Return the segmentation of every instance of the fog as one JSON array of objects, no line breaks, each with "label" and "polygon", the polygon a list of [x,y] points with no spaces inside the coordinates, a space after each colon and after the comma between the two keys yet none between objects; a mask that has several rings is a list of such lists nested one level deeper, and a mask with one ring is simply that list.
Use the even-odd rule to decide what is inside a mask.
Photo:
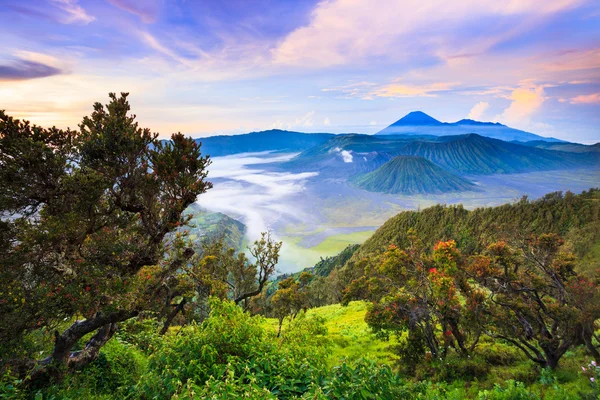
[{"label": "fog", "polygon": [[247,236],[251,241],[259,237],[261,232],[273,230],[275,224],[283,219],[290,222],[301,221],[306,218],[303,211],[293,204],[300,200],[305,188],[306,179],[319,175],[315,172],[308,172],[295,174],[289,173],[272,172],[254,165],[286,161],[292,158],[297,154],[272,155],[268,153],[247,153],[213,158],[209,170],[208,179],[214,182],[214,187],[199,197],[198,204],[207,209],[224,213],[238,219],[246,225],[248,230]]}]

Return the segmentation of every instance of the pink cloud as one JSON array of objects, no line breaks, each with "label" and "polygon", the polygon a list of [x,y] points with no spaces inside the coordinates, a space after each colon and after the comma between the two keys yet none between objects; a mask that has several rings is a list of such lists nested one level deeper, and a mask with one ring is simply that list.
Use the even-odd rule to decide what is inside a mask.
[{"label": "pink cloud", "polygon": [[573,98],[570,101],[571,104],[600,104],[600,93],[592,93],[594,94],[584,95],[580,95]]}]

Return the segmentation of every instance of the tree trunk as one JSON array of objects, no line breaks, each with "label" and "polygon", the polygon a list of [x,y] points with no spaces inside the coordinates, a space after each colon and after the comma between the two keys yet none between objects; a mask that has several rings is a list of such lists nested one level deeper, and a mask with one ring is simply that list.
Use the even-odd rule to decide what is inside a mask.
[{"label": "tree trunk", "polygon": [[186,298],[183,298],[179,304],[175,307],[167,317],[164,323],[160,333],[162,335],[166,334],[175,317],[182,311],[184,307],[187,302]]},{"label": "tree trunk", "polygon": [[281,317],[279,319],[278,331],[277,334],[277,338],[279,338],[281,333],[282,325],[284,319],[285,318]]},{"label": "tree trunk", "polygon": [[[45,359],[36,362],[31,361],[24,364],[34,367],[28,378],[26,384],[40,386],[48,384],[51,379],[60,379],[67,370],[80,369],[96,359],[101,349],[115,333],[117,328],[117,323],[137,316],[137,311],[119,311],[105,315],[98,313],[92,318],[75,322],[61,334],[55,331],[55,344],[52,354]],[[86,344],[83,350],[73,352],[72,349],[83,336],[96,330],[96,333]]]},{"label": "tree trunk", "polygon": [[581,331],[582,340],[588,350],[594,358],[597,363],[600,363],[600,353],[593,343],[594,327],[592,322],[591,326],[585,325],[581,326],[582,332]]}]

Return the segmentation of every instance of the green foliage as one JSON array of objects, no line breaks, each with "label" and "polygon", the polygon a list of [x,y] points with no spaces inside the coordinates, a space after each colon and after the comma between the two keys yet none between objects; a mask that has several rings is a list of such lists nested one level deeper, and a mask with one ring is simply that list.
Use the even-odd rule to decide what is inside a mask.
[{"label": "green foliage", "polygon": [[479,394],[479,400],[536,400],[541,398],[527,389],[523,383],[510,380],[504,385],[496,384],[493,390],[486,390]]},{"label": "green foliage", "polygon": [[[486,378],[480,371],[490,366],[479,355],[466,359],[450,355],[446,360],[432,363],[429,369],[417,372],[418,380],[411,380],[395,372],[392,366],[369,360],[385,351],[385,347],[369,347],[369,343],[377,340],[366,328],[364,317],[367,308],[365,303],[351,302],[347,307],[329,306],[300,314],[287,325],[280,339],[276,338],[274,324],[260,317],[252,317],[229,301],[211,299],[211,316],[200,325],[191,325],[164,336],[156,335],[152,350],[144,353],[144,346],[135,346],[130,343],[146,341],[154,323],[148,318],[138,321],[128,321],[124,331],[104,347],[99,358],[81,371],[68,377],[60,383],[39,391],[25,392],[14,385],[14,378],[7,375],[0,383],[0,398],[79,399],[103,399],[122,398],[137,399],[160,398],[187,399],[204,398],[211,399],[236,398],[263,399],[466,399],[565,399],[590,398],[594,390],[587,375],[577,373],[584,358],[579,351],[570,353],[567,357],[575,370],[540,371],[525,383],[516,382],[513,368],[525,366],[521,360],[501,367],[504,375],[492,373]],[[336,348],[331,339],[338,337],[347,341],[346,348]],[[482,347],[490,347],[489,351],[504,351],[502,346],[493,349],[485,340]],[[348,358],[339,360],[344,351]]]},{"label": "green foliage", "polygon": [[[162,345],[150,358],[150,371],[142,380],[140,390],[147,397],[169,397],[183,392],[189,383],[200,387],[209,380],[215,388],[230,385],[234,391],[236,382],[253,382],[257,387],[264,388],[280,398],[286,398],[304,393],[325,367],[327,349],[324,342],[318,339],[325,333],[322,323],[316,320],[300,318],[288,329],[279,341],[275,340],[273,332],[265,330],[261,317],[252,317],[230,302],[213,299],[211,303],[211,315],[201,326],[190,326],[175,336],[167,336]],[[223,378],[230,379],[218,384],[213,380]]]},{"label": "green foliage", "polygon": [[136,387],[147,367],[147,360],[143,353],[135,347],[119,340],[112,340],[105,345],[101,354],[83,370],[67,376],[63,381],[58,384],[38,393],[43,393],[43,399],[110,399],[114,398],[125,399],[131,399],[138,398]]},{"label": "green foliage", "polygon": [[397,374],[393,373],[389,366],[378,364],[372,361],[364,360],[359,360],[355,363],[351,364],[344,362],[340,365],[333,368],[333,372],[325,379],[321,381],[319,387],[304,395],[303,398],[310,399],[340,399],[357,400],[380,399],[406,399],[410,398],[410,390],[406,389],[404,383]]},{"label": "green foliage", "polygon": [[[26,350],[27,336],[57,330],[63,322],[83,317],[85,321],[75,322],[56,339],[52,360],[59,364],[73,364],[95,359],[99,349],[114,334],[115,324],[154,306],[158,296],[156,288],[169,279],[176,279],[177,266],[187,254],[179,237],[166,242],[165,236],[187,221],[182,211],[213,185],[205,180],[210,159],[201,155],[199,144],[181,134],[173,134],[170,141],[158,141],[158,135],[138,125],[130,111],[126,92],[118,96],[111,92],[109,105],[95,104],[91,115],[84,117],[78,132],[41,128],[10,117],[0,110],[0,213],[4,217],[0,226],[0,341],[0,358],[21,358]],[[74,361],[70,351],[80,338],[94,330],[101,335]],[[139,274],[153,268],[154,274]],[[32,358],[40,354],[25,354]]]},{"label": "green foliage", "polygon": [[334,268],[341,268],[350,258],[354,253],[361,245],[356,244],[354,245],[349,245],[337,255],[332,257],[326,257],[325,259],[321,259],[313,268],[314,274],[320,276],[328,276]]},{"label": "green foliage", "polygon": [[481,251],[492,241],[514,237],[516,233],[524,237],[531,234],[554,233],[568,238],[568,233],[571,229],[582,228],[590,224],[596,225],[585,234],[589,238],[576,254],[580,259],[584,257],[589,244],[594,244],[598,234],[597,222],[600,218],[600,189],[591,189],[578,194],[557,192],[548,194],[537,200],[529,200],[526,196],[517,202],[496,207],[478,208],[470,212],[461,206],[446,206],[438,205],[418,211],[403,211],[384,223],[371,238],[366,241],[353,256],[352,260],[381,255],[392,243],[402,249],[409,245],[407,233],[412,228],[419,234],[425,248],[432,248],[437,242],[453,239],[457,241],[457,246],[463,253],[470,254]]},{"label": "green foliage", "polygon": [[196,246],[195,250],[199,251],[201,243],[207,241],[216,241],[223,237],[224,243],[226,248],[232,248],[237,251],[243,250],[244,237],[246,233],[246,226],[242,223],[222,213],[214,212],[210,212],[200,207],[197,203],[192,203],[184,212],[185,215],[191,215],[191,219],[188,221],[187,226],[183,226],[178,229],[179,233],[187,231],[187,238]]}]

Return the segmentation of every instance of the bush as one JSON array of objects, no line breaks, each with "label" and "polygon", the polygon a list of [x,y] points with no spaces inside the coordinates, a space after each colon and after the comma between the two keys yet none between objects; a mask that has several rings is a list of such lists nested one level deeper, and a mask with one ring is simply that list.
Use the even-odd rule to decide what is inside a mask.
[{"label": "bush", "polygon": [[488,340],[487,342],[482,341],[481,345],[477,349],[477,354],[481,356],[486,362],[493,366],[505,366],[512,365],[519,361],[524,360],[523,356],[519,349],[502,343],[492,342]]},{"label": "bush", "polygon": [[183,396],[190,387],[200,391],[207,397],[226,389],[237,393],[246,389],[263,393],[263,389],[282,399],[303,395],[317,378],[324,373],[328,350],[328,342],[322,337],[326,331],[321,320],[302,316],[293,321],[280,339],[275,338],[274,332],[265,330],[262,317],[252,317],[232,302],[210,299],[211,315],[201,326],[194,325],[184,329],[178,336],[167,336],[155,353],[150,358],[150,369],[139,385],[140,395],[151,398],[156,397],[163,398],[175,395]]},{"label": "bush", "polygon": [[38,392],[34,398],[39,399],[111,399],[115,398],[124,399],[133,399],[137,398],[136,386],[146,369],[147,361],[144,355],[135,347],[117,340],[111,340],[103,348],[98,358],[83,370],[69,375],[59,384]]},{"label": "bush", "polygon": [[133,318],[120,324],[119,329],[116,334],[116,337],[122,341],[134,345],[147,354],[152,354],[159,345],[163,337],[159,333],[161,325],[155,318],[146,318],[142,319],[138,318]]},{"label": "bush", "polygon": [[322,380],[318,386],[314,385],[310,392],[306,393],[303,398],[312,399],[340,399],[355,400],[378,399],[409,399],[413,398],[412,394],[402,381],[397,374],[393,373],[389,366],[378,364],[376,362],[368,360],[360,360],[355,363],[351,364],[344,362],[339,366],[333,368],[332,373]]},{"label": "bush", "polygon": [[417,369],[418,373],[421,377],[428,377],[437,381],[450,382],[460,380],[480,380],[486,377],[490,370],[490,365],[486,363],[482,357],[478,356],[472,356],[466,357],[453,353],[440,360],[434,360],[430,363],[422,365]]},{"label": "bush", "polygon": [[512,380],[509,380],[503,385],[496,384],[493,390],[486,390],[479,393],[479,400],[521,400],[540,399],[540,397],[527,389],[523,383]]}]

